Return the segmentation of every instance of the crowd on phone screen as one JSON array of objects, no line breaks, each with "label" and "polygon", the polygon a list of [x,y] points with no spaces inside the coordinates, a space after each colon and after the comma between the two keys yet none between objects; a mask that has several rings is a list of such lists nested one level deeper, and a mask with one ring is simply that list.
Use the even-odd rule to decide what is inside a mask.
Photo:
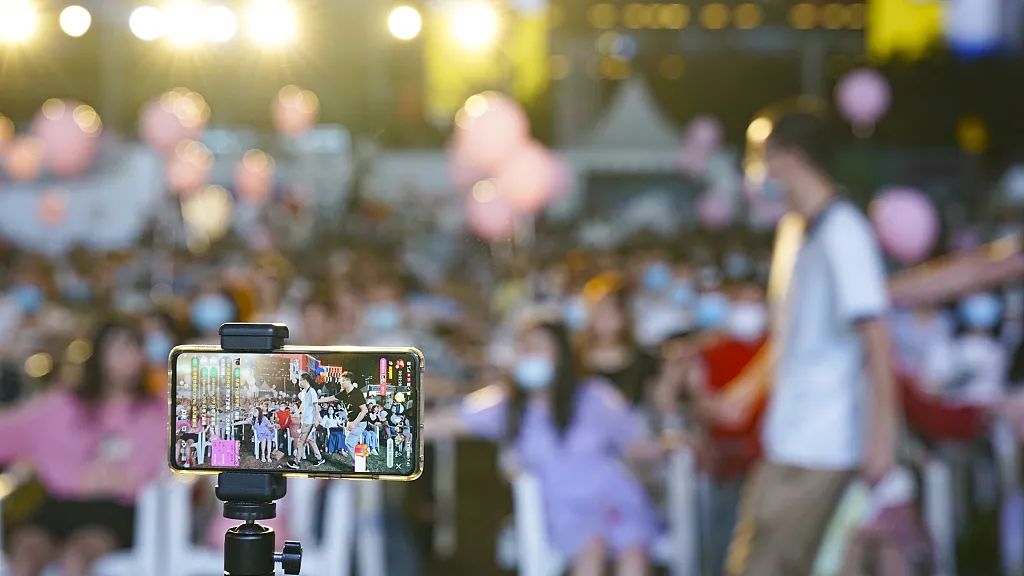
[{"label": "crowd on phone screen", "polygon": [[[145,484],[159,479],[166,466],[166,358],[176,342],[215,343],[222,321],[285,321],[296,344],[417,345],[431,362],[423,392],[436,414],[454,408],[462,430],[516,449],[520,468],[544,474],[545,502],[552,544],[575,560],[614,558],[626,574],[646,564],[663,527],[665,468],[672,450],[694,450],[701,480],[699,535],[704,575],[719,574],[726,563],[743,483],[761,457],[760,430],[765,398],[755,393],[739,402],[727,390],[752,370],[770,338],[766,296],[772,234],[743,228],[683,231],[669,236],[639,235],[614,248],[583,247],[562,233],[510,254],[422,222],[359,227],[366,215],[350,215],[361,235],[319,235],[316,242],[291,243],[286,233],[257,249],[231,238],[199,255],[146,240],[133,249],[109,254],[78,249],[63,257],[46,257],[0,245],[0,399],[9,406],[0,415],[0,461],[31,461],[36,479],[8,501],[6,552],[16,575],[38,574],[41,566],[59,557],[70,575],[87,574],[90,563],[109,550],[130,545],[134,499]],[[892,499],[906,515],[876,515],[857,542],[882,550],[932,546],[927,540],[903,536],[919,533],[922,470],[933,459],[951,465],[961,559],[977,573],[997,573],[991,535],[1002,529],[1001,539],[1024,537],[998,516],[1023,509],[1020,483],[1001,482],[1003,465],[1018,451],[1024,428],[1018,398],[1024,375],[1021,335],[1024,321],[1024,291],[1019,283],[929,308],[893,311],[889,317],[906,404],[905,477]],[[301,428],[298,403],[290,399],[256,403],[244,418],[258,460],[295,457]],[[359,441],[378,453],[389,438],[404,449],[412,442],[410,422],[392,406],[370,404]],[[312,438],[321,454],[349,453],[348,412],[322,403]],[[195,465],[199,430],[181,434],[180,458]],[[488,506],[474,497],[477,485],[458,486],[459,507]],[[549,385],[555,399],[550,406],[537,405],[531,392]],[[154,261],[174,274],[154,277]],[[415,529],[388,533],[413,538]],[[408,526],[424,520],[398,516]]]}]

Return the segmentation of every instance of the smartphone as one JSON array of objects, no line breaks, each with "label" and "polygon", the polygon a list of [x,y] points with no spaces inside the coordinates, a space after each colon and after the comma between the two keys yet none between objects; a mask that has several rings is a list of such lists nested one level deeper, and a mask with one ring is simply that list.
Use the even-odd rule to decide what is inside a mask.
[{"label": "smartphone", "polygon": [[414,480],[423,469],[422,404],[421,382],[424,359],[420,350],[410,348],[301,347],[286,346],[270,353],[224,351],[217,346],[178,346],[170,354],[171,412],[170,465],[175,471],[209,473],[230,471],[269,472],[311,477],[398,480]]}]

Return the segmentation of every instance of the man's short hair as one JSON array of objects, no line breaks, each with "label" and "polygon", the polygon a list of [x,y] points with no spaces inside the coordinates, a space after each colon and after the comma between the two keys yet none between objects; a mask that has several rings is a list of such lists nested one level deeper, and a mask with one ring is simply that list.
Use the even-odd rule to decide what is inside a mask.
[{"label": "man's short hair", "polygon": [[819,170],[827,174],[831,173],[832,158],[834,150],[834,137],[831,126],[823,115],[804,111],[786,113],[775,120],[770,134],[767,140],[767,144],[777,148],[800,152],[810,164]]}]

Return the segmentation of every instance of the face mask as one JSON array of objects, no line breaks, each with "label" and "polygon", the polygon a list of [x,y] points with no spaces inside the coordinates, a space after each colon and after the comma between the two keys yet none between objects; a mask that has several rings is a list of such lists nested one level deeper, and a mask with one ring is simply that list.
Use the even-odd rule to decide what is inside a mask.
[{"label": "face mask", "polygon": [[969,329],[982,330],[992,330],[1000,323],[1002,312],[1002,304],[999,298],[989,293],[982,293],[969,296],[960,301],[958,309],[963,324]]},{"label": "face mask", "polygon": [[673,286],[670,294],[671,302],[677,306],[685,307],[692,306],[697,299],[697,294],[691,282],[687,280],[677,280]]},{"label": "face mask", "polygon": [[763,182],[761,193],[762,197],[766,200],[774,202],[782,202],[784,199],[784,188],[781,182],[775,179],[768,178]]},{"label": "face mask", "polygon": [[44,302],[44,298],[41,290],[36,284],[19,284],[8,289],[7,296],[26,314],[32,314],[40,310]]},{"label": "face mask", "polygon": [[215,331],[224,323],[229,322],[233,319],[234,307],[230,301],[223,295],[206,295],[198,298],[193,304],[191,312],[191,319],[194,326],[202,333],[209,333]]},{"label": "face mask", "polygon": [[669,266],[664,262],[656,262],[647,266],[644,270],[642,280],[645,289],[652,292],[663,292],[668,289],[672,281],[672,272]]},{"label": "face mask", "polygon": [[531,391],[543,389],[549,386],[554,378],[554,365],[548,360],[540,357],[532,356],[524,356],[518,361],[514,369],[514,379],[517,385],[522,389],[526,391]]},{"label": "face mask", "polygon": [[579,331],[585,328],[588,318],[588,312],[585,304],[580,297],[569,300],[563,307],[563,319],[569,329],[573,331]]},{"label": "face mask", "polygon": [[170,351],[173,347],[173,343],[170,337],[165,333],[161,331],[149,334],[146,338],[145,343],[145,348],[148,360],[151,364],[158,365],[167,362]]},{"label": "face mask", "polygon": [[711,329],[720,327],[728,320],[729,314],[729,302],[723,295],[716,293],[709,293],[700,297],[697,306],[695,314],[695,320],[699,328],[704,329]]},{"label": "face mask", "polygon": [[87,302],[91,297],[91,288],[88,282],[77,277],[68,280],[62,288],[62,296],[68,301],[76,303],[80,303]]},{"label": "face mask", "polygon": [[396,305],[384,303],[368,306],[365,312],[365,321],[370,330],[377,332],[387,332],[397,330],[401,325],[402,320],[401,313]]},{"label": "face mask", "polygon": [[767,311],[763,305],[749,302],[740,302],[732,305],[728,319],[728,331],[735,339],[746,342],[757,340],[763,335],[767,326]]},{"label": "face mask", "polygon": [[746,255],[738,253],[731,253],[726,258],[724,264],[724,271],[726,276],[731,279],[740,279],[746,277],[750,274],[752,266],[749,259]]}]

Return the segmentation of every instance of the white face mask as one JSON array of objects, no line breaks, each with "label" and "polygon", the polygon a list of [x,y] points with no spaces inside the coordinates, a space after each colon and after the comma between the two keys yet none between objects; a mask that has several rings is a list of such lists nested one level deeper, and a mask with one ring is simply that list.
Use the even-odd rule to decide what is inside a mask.
[{"label": "white face mask", "polygon": [[768,324],[767,311],[764,305],[751,302],[737,302],[732,304],[727,323],[729,334],[738,340],[747,342],[756,340],[764,335]]}]

